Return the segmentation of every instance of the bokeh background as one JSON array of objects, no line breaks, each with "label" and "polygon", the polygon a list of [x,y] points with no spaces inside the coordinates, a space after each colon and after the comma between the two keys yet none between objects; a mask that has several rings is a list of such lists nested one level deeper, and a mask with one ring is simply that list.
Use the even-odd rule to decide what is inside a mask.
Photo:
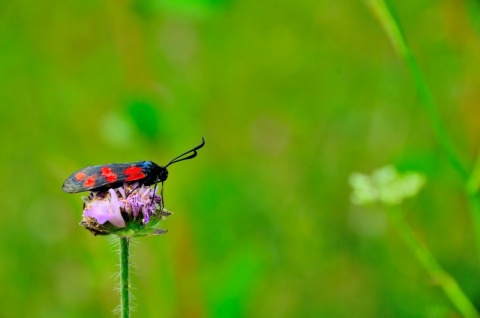
[{"label": "bokeh background", "polygon": [[[463,183],[439,146],[404,61],[394,51],[383,29],[364,1],[119,0],[29,1],[1,1],[0,7],[0,175],[4,189],[0,194],[0,317],[110,317],[120,298],[116,292],[117,249],[111,239],[95,237],[77,224],[81,221],[82,194],[66,194],[61,191],[63,180],[75,170],[93,164],[150,160],[162,164],[199,143],[203,135],[207,142],[196,159],[172,166],[165,190],[167,208],[175,213],[162,226],[170,230],[165,236],[135,239],[132,249],[135,266],[132,276],[135,300],[134,317],[460,317],[457,311],[399,238],[382,206],[363,208],[351,205],[348,176],[355,171],[368,172],[387,164],[424,174],[428,182],[419,195],[401,206],[418,239],[427,246],[475,304],[480,307],[480,264]],[[392,3],[458,152],[468,168],[472,166],[479,148],[480,7],[477,1],[411,1]]]}]

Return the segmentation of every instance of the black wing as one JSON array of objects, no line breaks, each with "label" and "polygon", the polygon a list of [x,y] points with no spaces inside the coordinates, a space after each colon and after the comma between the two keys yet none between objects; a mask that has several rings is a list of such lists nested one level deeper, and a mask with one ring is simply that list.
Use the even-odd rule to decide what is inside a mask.
[{"label": "black wing", "polygon": [[118,187],[122,185],[126,182],[137,182],[144,183],[156,178],[157,165],[149,161],[141,161],[139,162],[120,164],[107,164],[92,166],[88,166],[75,172],[66,179],[63,185],[63,191],[70,193],[74,193],[86,191],[100,191]]}]

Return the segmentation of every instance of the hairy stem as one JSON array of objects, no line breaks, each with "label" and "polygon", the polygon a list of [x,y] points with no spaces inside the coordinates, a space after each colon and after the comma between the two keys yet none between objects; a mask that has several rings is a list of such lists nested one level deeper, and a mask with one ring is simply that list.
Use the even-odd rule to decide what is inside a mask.
[{"label": "hairy stem", "polygon": [[127,237],[121,237],[120,240],[120,284],[121,284],[120,288],[121,300],[121,318],[129,318],[129,240],[131,240]]}]

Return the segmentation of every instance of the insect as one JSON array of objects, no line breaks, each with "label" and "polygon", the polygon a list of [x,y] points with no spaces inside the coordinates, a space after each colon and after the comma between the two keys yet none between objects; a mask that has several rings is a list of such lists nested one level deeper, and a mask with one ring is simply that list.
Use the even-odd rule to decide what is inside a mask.
[{"label": "insect", "polygon": [[63,191],[69,193],[76,193],[86,191],[94,191],[99,192],[122,186],[125,183],[133,183],[138,182],[140,187],[142,185],[149,186],[161,182],[163,191],[163,182],[167,179],[168,175],[167,167],[180,161],[191,159],[197,156],[197,150],[203,147],[206,142],[202,136],[202,143],[190,150],[174,158],[166,166],[160,166],[151,161],[143,161],[121,164],[107,164],[92,166],[88,166],[75,172],[67,178],[63,184]]}]

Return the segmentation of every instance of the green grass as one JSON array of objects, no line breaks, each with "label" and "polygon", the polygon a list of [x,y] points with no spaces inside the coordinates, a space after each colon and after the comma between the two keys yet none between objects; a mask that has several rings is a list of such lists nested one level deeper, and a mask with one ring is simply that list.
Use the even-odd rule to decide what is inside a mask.
[{"label": "green grass", "polygon": [[[73,171],[91,164],[150,160],[162,165],[204,137],[207,143],[197,158],[172,166],[165,187],[166,208],[175,213],[161,226],[169,230],[164,236],[133,240],[130,249],[135,267],[131,276],[134,297],[132,317],[353,317],[449,317],[475,311],[464,300],[470,299],[474,306],[480,290],[478,187],[480,183],[478,152],[478,85],[480,81],[478,16],[475,2],[397,1],[395,18],[382,2],[352,2],[199,1],[165,2],[138,0],[131,2],[15,2],[0,4],[0,95],[2,103],[0,121],[0,166],[4,189],[0,194],[3,210],[0,220],[0,317],[112,317],[119,295],[114,289],[117,263],[107,239],[94,236],[80,226],[83,195],[62,193],[61,184]],[[389,214],[380,209],[352,206],[347,178],[355,171],[366,172],[390,164],[402,171],[416,171],[427,177],[425,188],[401,207],[413,237],[448,274],[447,284],[465,298],[448,297],[402,239],[402,233],[390,229]]]}]

